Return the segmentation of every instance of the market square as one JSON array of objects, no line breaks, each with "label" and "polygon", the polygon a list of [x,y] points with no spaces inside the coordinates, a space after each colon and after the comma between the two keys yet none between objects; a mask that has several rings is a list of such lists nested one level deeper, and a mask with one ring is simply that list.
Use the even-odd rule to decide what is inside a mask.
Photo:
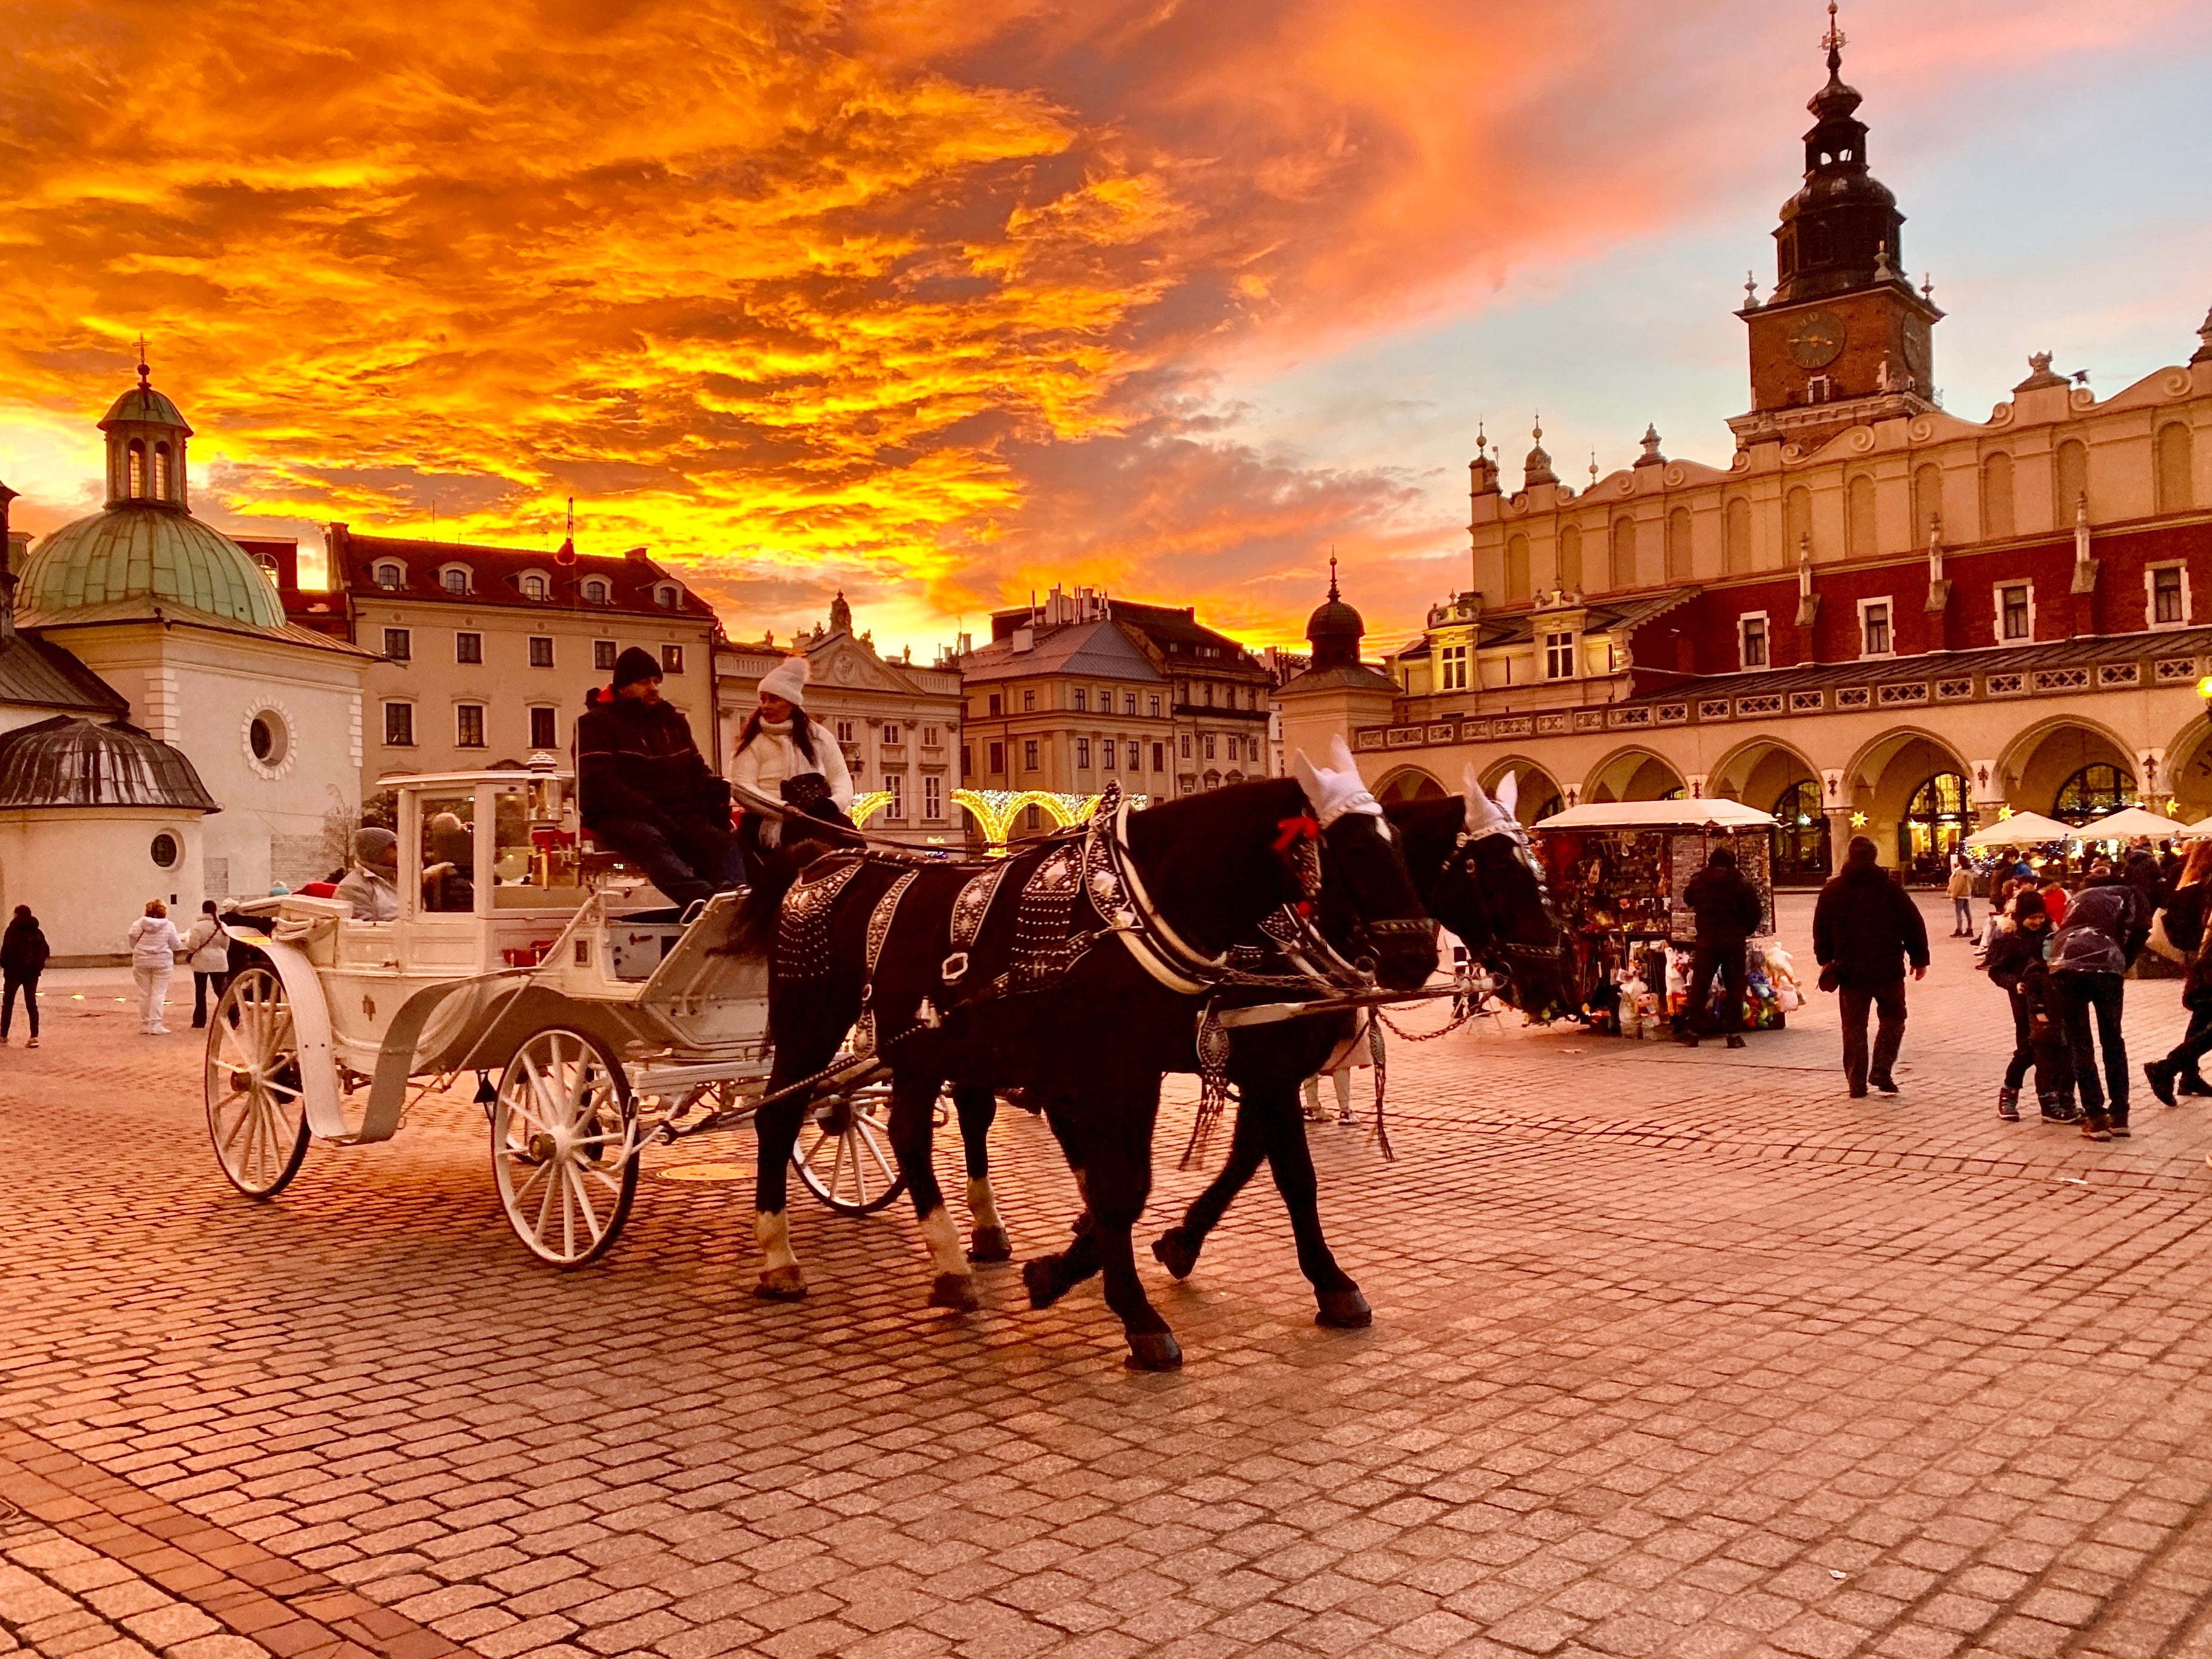
[{"label": "market square", "polygon": [[[163,1540],[229,1572],[274,1565],[255,1612],[297,1652],[340,1638],[390,1653],[2189,1653],[2208,1641],[2206,1390],[2206,1108],[2143,1106],[2135,1139],[2101,1146],[1991,1109],[2003,998],[1942,939],[1931,975],[1915,987],[1897,1100],[1844,1099],[1829,998],[1738,1052],[1522,1029],[1515,1015],[1392,1051],[1387,1163],[1366,1128],[1314,1127],[1331,1238],[1376,1306],[1368,1331],[1316,1328],[1276,1197],[1263,1183],[1237,1202],[1186,1287],[1146,1265],[1190,1353],[1169,1376],[1121,1372],[1114,1321],[1091,1290],[1031,1314],[1010,1268],[988,1269],[979,1313],[922,1314],[927,1272],[904,1206],[863,1220],[795,1211],[816,1288],[803,1304],[756,1301],[744,1183],[750,1137],[657,1152],[627,1236],[598,1264],[563,1275],[529,1261],[498,1216],[467,1091],[433,1103],[388,1146],[315,1150],[293,1187],[265,1207],[231,1192],[211,1165],[190,1039],[142,1048],[116,978],[58,1006],[46,1044],[0,1086],[0,1113],[25,1164],[6,1238],[3,1598],[10,1639],[35,1651],[246,1655],[205,1589],[118,1553]],[[1039,1124],[1008,1111],[994,1133],[1003,1212],[1024,1256],[1063,1235],[1075,1196]],[[2151,1054],[2179,1031],[2172,981],[2130,986],[2130,1052]],[[1200,1183],[1173,1166],[1194,1095],[1183,1089],[1166,1113],[1155,1227]],[[1802,951],[1809,902],[1784,896],[1784,941]]]}]

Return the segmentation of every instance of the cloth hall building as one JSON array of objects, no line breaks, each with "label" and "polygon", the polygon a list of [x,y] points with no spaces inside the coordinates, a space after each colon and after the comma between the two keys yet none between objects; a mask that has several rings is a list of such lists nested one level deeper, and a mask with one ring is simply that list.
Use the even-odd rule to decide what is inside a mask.
[{"label": "cloth hall building", "polygon": [[1887,861],[1930,870],[1959,835],[2014,810],[2080,821],[2136,799],[2187,821],[2212,812],[2212,726],[2196,686],[2212,669],[2212,316],[2180,362],[2102,398],[2036,354],[2013,394],[1979,422],[1948,412],[1930,397],[1936,309],[1930,288],[1909,283],[1895,198],[1869,172],[1859,94],[1841,80],[1841,39],[1831,31],[1827,82],[1812,100],[1802,188],[1782,209],[1774,290],[1745,304],[1753,397],[1725,467],[1668,459],[1649,428],[1635,463],[1577,490],[1560,480],[1538,434],[1514,481],[1485,440],[1472,466],[1473,588],[1431,610],[1425,631],[1371,672],[1358,666],[1356,643],[1279,692],[1287,741],[1309,747],[1347,727],[1370,782],[1395,796],[1454,788],[1470,763],[1488,787],[1515,773],[1525,820],[1578,802],[1721,794],[1776,812],[1785,824],[1777,873],[1817,878],[1850,833],[1871,834]]}]

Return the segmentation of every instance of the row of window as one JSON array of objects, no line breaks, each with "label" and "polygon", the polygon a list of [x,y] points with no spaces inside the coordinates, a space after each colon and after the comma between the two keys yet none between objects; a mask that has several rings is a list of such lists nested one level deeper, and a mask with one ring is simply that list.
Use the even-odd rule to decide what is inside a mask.
[{"label": "row of window", "polygon": [[[2185,512],[2193,506],[2193,437],[2187,425],[2172,421],[2160,428],[2153,443],[2155,509],[2160,514]],[[2013,457],[2000,450],[1983,458],[1978,475],[1978,541],[2008,540],[2016,534]],[[2051,484],[2057,526],[2069,526],[2090,489],[2088,446],[2068,438],[2051,453]],[[1844,495],[1845,555],[1854,558],[1878,554],[1876,480],[1869,473],[1856,473],[1846,479]],[[1945,509],[1945,471],[1930,461],[1916,467],[1910,481],[1910,542],[1917,547],[1941,532]],[[1748,498],[1730,496],[1723,505],[1723,572],[1730,575],[1753,570],[1753,507]],[[1605,550],[1610,587],[1631,589],[1642,584],[1637,520],[1624,514],[1611,524]],[[1784,502],[1782,562],[1794,562],[1813,531],[1814,493],[1802,485],[1788,491]],[[1691,574],[1691,513],[1678,507],[1663,522],[1664,579],[1687,580]],[[1504,586],[1507,602],[1529,599],[1534,590],[1529,539],[1517,534],[1509,538],[1504,555]],[[1557,587],[1584,591],[1583,532],[1579,526],[1562,526],[1557,549]]]},{"label": "row of window", "polygon": [[[456,630],[453,635],[455,663],[464,665],[481,665],[483,661],[483,635],[478,631]],[[395,662],[411,662],[413,629],[386,627],[383,631],[385,657]],[[528,665],[546,668],[556,667],[555,639],[551,636],[528,636]],[[595,672],[611,672],[615,668],[619,653],[618,642],[609,640],[592,641],[592,665]],[[681,644],[663,644],[659,649],[664,676],[684,673],[684,649]]]},{"label": "row of window", "polygon": [[[1070,688],[1070,708],[1076,712],[1115,713],[1115,688],[1102,685],[1093,689],[1079,685]],[[1261,708],[1261,692],[1257,687],[1247,687],[1243,704],[1238,702],[1235,686],[1223,686],[1219,707]],[[1178,684],[1177,695],[1192,706],[1217,707],[1213,683],[1200,683],[1200,696],[1194,697],[1189,686]],[[983,712],[989,716],[1003,716],[1006,712],[1006,693],[993,692],[986,696]],[[1125,690],[1120,693],[1120,713],[1127,716],[1138,715],[1140,693]],[[1163,714],[1163,696],[1158,693],[1142,693],[1146,715],[1158,719]],[[1024,688],[1019,694],[1021,713],[1036,712],[1039,706],[1036,688]]]},{"label": "row of window", "polygon": [[[2145,574],[2151,623],[2154,627],[2179,627],[2187,623],[2190,608],[2185,567],[2178,564],[2153,567]],[[2032,582],[1996,583],[1993,592],[1995,635],[2000,643],[2024,643],[2034,638],[2034,605]],[[1892,600],[1878,599],[1858,601],[1861,655],[1884,658],[1895,653]],[[1742,668],[1755,669],[1771,666],[1769,626],[1765,613],[1747,613],[1739,617],[1739,656]]]},{"label": "row of window", "polygon": [[[886,746],[898,746],[905,742],[910,729],[898,721],[882,722],[878,732],[880,744]],[[836,732],[838,742],[845,746],[856,744],[856,722],[850,720],[840,720],[836,722]],[[919,729],[921,744],[925,747],[939,747],[943,741],[942,728],[935,725],[923,725]]]},{"label": "row of window", "polygon": [[[476,592],[473,570],[465,564],[453,563],[442,567],[437,574],[437,586],[448,594],[463,597]],[[404,566],[387,560],[374,566],[373,574],[375,586],[387,591],[402,591],[408,586]],[[518,580],[517,587],[525,599],[541,602],[552,597],[552,580],[543,573],[526,572]],[[611,604],[613,598],[612,584],[602,578],[586,578],[577,588],[584,603],[600,605]],[[662,583],[653,589],[654,605],[672,611],[680,606],[682,592],[678,584]]]},{"label": "row of window", "polygon": [[[384,704],[384,743],[386,747],[413,747],[417,743],[416,704],[401,702],[388,702]],[[454,706],[454,742],[457,747],[471,749],[487,747],[487,705],[462,702]],[[529,747],[534,750],[556,750],[563,745],[559,729],[559,709],[551,707],[534,706],[528,708]]]},{"label": "row of window", "polygon": [[[1091,769],[1094,742],[1097,747],[1100,770],[1146,771],[1146,743],[1139,739],[1079,737],[1073,738],[1073,765],[1079,770]],[[1265,759],[1262,740],[1235,734],[1199,734],[1194,744],[1193,734],[1185,733],[1178,738],[1181,760],[1224,758],[1233,762],[1246,761],[1257,765]],[[1005,775],[1006,744],[994,741],[985,745],[989,775]],[[1022,740],[1022,770],[1041,770],[1041,738]],[[1164,741],[1149,742],[1150,771],[1166,773],[1168,746]],[[971,769],[971,750],[964,745],[962,751],[963,772]]]},{"label": "row of window", "polygon": [[[944,775],[932,772],[922,777],[922,818],[928,823],[944,820],[945,799]],[[885,775],[884,787],[890,798],[882,815],[895,823],[907,818],[906,773],[898,772]]]}]

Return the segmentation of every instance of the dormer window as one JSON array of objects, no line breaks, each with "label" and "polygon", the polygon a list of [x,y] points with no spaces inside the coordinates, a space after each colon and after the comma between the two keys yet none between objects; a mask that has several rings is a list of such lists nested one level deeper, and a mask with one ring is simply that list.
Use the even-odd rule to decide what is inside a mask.
[{"label": "dormer window", "polygon": [[471,573],[466,566],[453,565],[445,568],[441,573],[440,580],[442,589],[450,594],[463,595],[471,592]]},{"label": "dormer window", "polygon": [[594,604],[605,604],[608,602],[609,595],[608,585],[604,580],[593,579],[583,584],[583,596],[587,602]]},{"label": "dormer window", "polygon": [[376,586],[381,589],[398,590],[404,586],[404,571],[398,563],[386,562],[378,564],[374,568],[374,578]]},{"label": "dormer window", "polygon": [[1542,635],[1545,678],[1552,681],[1568,680],[1575,678],[1575,657],[1576,636],[1571,631],[1549,632]]},{"label": "dormer window", "polygon": [[544,576],[537,573],[527,573],[521,577],[521,592],[526,599],[536,601],[543,601],[547,596],[547,581]]},{"label": "dormer window", "polygon": [[1440,674],[1438,689],[1442,690],[1463,690],[1468,688],[1468,665],[1469,648],[1465,643],[1443,647],[1439,653]]},{"label": "dormer window", "polygon": [[655,602],[662,608],[672,610],[678,607],[679,601],[679,591],[673,584],[664,584],[655,589]]}]

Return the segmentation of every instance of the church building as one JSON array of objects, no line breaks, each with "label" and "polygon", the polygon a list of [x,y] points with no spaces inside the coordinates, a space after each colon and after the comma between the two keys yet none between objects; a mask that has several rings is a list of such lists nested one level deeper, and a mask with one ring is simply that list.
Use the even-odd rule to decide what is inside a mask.
[{"label": "church building", "polygon": [[1802,182],[1775,227],[1776,283],[1763,299],[1749,283],[1744,305],[1752,406],[1730,420],[1734,453],[1722,466],[1668,458],[1648,427],[1634,463],[1577,489],[1560,478],[1537,430],[1516,482],[1485,437],[1471,465],[1472,586],[1431,610],[1425,629],[1365,679],[1313,670],[1280,691],[1286,742],[1313,750],[1329,731],[1351,729],[1364,771],[1385,795],[1455,790],[1470,763],[1487,787],[1514,773],[1524,818],[1583,802],[1698,794],[1736,798],[1784,821],[1778,875],[1817,880],[1852,833],[1870,834],[1886,861],[1931,874],[1962,834],[2014,811],[2081,822],[2135,801],[2189,821],[2212,812],[2212,728],[2197,687],[2212,671],[2212,317],[2185,359],[2101,397],[2036,351],[2026,378],[1981,421],[1946,410],[1935,391],[1935,290],[1908,279],[1903,213],[1870,168],[1861,94],[1845,82],[1832,6],[1825,82],[1810,100]]},{"label": "church building", "polygon": [[117,960],[130,922],[156,896],[190,915],[205,897],[249,896],[325,875],[339,862],[360,803],[362,677],[371,653],[288,622],[270,575],[235,542],[190,513],[189,424],[140,363],[137,379],[100,421],[107,455],[104,507],[37,540],[10,535],[0,592],[0,909],[27,902],[40,917],[58,962]]}]

